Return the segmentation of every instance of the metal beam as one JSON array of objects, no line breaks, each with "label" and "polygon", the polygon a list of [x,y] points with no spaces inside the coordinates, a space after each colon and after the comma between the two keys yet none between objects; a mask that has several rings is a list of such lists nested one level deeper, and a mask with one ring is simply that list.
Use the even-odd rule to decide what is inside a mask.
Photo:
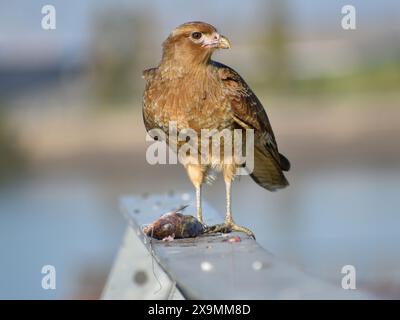
[{"label": "metal beam", "polygon": [[[372,297],[357,290],[343,290],[340,283],[334,284],[310,276],[291,265],[279,259],[260,246],[256,241],[241,233],[222,235],[205,235],[195,238],[179,239],[169,242],[150,239],[142,233],[143,227],[166,213],[187,204],[191,205],[188,210],[194,210],[194,198],[190,194],[138,196],[129,196],[121,199],[121,208],[133,231],[129,230],[104,292],[103,298],[155,298],[154,294],[155,282],[146,289],[132,284],[132,274],[140,270],[150,270],[149,264],[153,258],[164,290],[156,296],[161,299],[170,297],[176,283],[178,298],[197,299],[367,299]],[[208,224],[221,223],[222,217],[211,207],[204,202],[203,211]],[[228,240],[237,235],[241,238],[241,242],[232,242]],[[138,240],[145,246],[139,246]],[[135,289],[142,293],[134,293]]]}]

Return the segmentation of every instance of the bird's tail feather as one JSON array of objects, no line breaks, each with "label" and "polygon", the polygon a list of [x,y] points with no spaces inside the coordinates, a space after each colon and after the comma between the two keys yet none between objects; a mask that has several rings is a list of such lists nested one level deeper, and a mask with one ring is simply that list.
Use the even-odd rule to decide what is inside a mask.
[{"label": "bird's tail feather", "polygon": [[291,166],[291,165],[288,159],[283,155],[279,153],[280,159],[280,166],[283,171],[289,171]]},{"label": "bird's tail feather", "polygon": [[253,171],[250,175],[255,182],[262,187],[271,191],[274,191],[278,189],[283,188],[289,185],[287,180],[282,171],[282,169],[289,169],[290,165],[289,161],[285,158],[284,158],[287,162],[286,164],[283,159],[283,165],[280,166],[276,161],[270,154],[266,154],[259,150],[260,149],[255,148],[254,153],[254,167]]}]

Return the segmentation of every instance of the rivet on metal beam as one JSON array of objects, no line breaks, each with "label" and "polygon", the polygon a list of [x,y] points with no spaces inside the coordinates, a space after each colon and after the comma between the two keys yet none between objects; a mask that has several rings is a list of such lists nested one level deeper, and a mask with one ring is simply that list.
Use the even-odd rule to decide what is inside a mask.
[{"label": "rivet on metal beam", "polygon": [[148,277],[146,272],[142,270],[139,270],[135,272],[133,276],[133,280],[136,284],[140,285],[144,285],[148,280]]},{"label": "rivet on metal beam", "polygon": [[252,268],[256,271],[258,271],[262,269],[263,267],[263,263],[260,261],[254,261],[252,264]]},{"label": "rivet on metal beam", "polygon": [[214,268],[212,264],[209,262],[205,261],[201,263],[201,267],[202,271],[207,272],[209,272],[213,270]]}]

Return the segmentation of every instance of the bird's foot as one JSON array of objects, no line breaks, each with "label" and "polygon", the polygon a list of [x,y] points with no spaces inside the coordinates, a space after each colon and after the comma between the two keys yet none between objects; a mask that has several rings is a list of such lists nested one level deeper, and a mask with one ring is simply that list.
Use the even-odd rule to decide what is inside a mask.
[{"label": "bird's foot", "polygon": [[210,226],[207,226],[206,230],[205,231],[206,234],[221,233],[229,233],[233,231],[242,232],[255,239],[255,236],[253,232],[249,229],[245,227],[237,225],[233,221],[229,222],[226,221],[226,222],[222,224],[218,224]]}]

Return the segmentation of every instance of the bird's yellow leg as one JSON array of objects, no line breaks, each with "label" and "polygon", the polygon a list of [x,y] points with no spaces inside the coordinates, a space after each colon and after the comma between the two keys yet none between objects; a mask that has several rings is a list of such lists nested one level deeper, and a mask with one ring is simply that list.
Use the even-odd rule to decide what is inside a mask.
[{"label": "bird's yellow leg", "polygon": [[197,219],[202,223],[203,223],[203,219],[201,201],[201,186],[203,182],[204,178],[204,169],[199,165],[188,164],[186,168],[189,177],[196,189],[196,211]]},{"label": "bird's yellow leg", "polygon": [[233,231],[243,232],[249,236],[255,239],[254,233],[249,229],[245,227],[237,225],[234,221],[232,216],[231,207],[231,189],[233,178],[233,173],[229,169],[224,171],[224,177],[226,189],[226,214],[224,223],[211,226],[208,227],[206,233],[219,233],[217,232],[225,233],[229,233]]},{"label": "bird's yellow leg", "polygon": [[201,185],[200,185],[196,187],[196,210],[197,218],[202,224],[203,222],[202,208],[201,203]]}]

